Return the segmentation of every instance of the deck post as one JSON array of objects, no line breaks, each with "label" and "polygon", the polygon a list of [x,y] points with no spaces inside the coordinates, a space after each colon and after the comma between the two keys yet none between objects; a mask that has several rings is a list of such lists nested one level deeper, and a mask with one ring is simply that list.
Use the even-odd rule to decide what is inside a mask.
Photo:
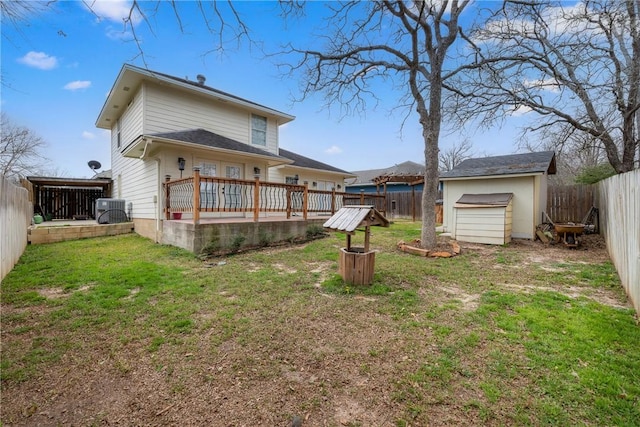
[{"label": "deck post", "polygon": [[254,198],[254,213],[253,218],[254,222],[258,222],[259,217],[260,203],[260,185],[259,176],[255,176]]},{"label": "deck post", "polygon": [[169,184],[168,184],[171,178],[171,176],[169,175],[165,175],[165,181],[164,185],[165,193],[165,220],[169,220],[171,215],[170,210],[170,191]]},{"label": "deck post", "polygon": [[303,219],[307,221],[308,209],[308,194],[309,196],[308,189],[308,184],[304,184],[303,204]]},{"label": "deck post", "polygon": [[200,167],[193,167],[193,192],[194,190],[193,199],[193,207],[192,205],[193,213],[193,223],[198,225],[200,218]]},{"label": "deck post", "polygon": [[335,214],[336,198],[336,191],[334,186],[332,189],[331,208],[331,215],[333,215]]},{"label": "deck post", "polygon": [[286,192],[286,218],[290,220],[291,215],[292,205],[292,189],[289,187],[287,187]]}]

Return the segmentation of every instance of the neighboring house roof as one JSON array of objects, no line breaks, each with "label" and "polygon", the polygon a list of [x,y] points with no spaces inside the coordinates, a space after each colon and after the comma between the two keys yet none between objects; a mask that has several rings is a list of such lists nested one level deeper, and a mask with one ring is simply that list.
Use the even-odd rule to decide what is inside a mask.
[{"label": "neighboring house roof", "polygon": [[124,64],[120,71],[96,121],[96,127],[106,129],[110,129],[125,108],[131,97],[142,82],[146,80],[167,84],[185,91],[202,94],[209,97],[215,101],[227,102],[243,108],[251,110],[264,115],[276,118],[280,125],[294,120],[294,116],[279,111],[265,106],[219,90],[201,83],[138,67],[128,64]]},{"label": "neighboring house roof", "polygon": [[105,178],[110,179],[112,178],[112,170],[110,169],[106,170],[105,170],[96,174],[92,179],[101,179]]},{"label": "neighboring house roof", "polygon": [[555,154],[552,150],[551,151],[539,152],[498,156],[468,159],[462,162],[450,171],[444,172],[440,174],[440,179],[445,180],[459,178],[507,175],[538,174],[546,173],[551,174],[556,174]]},{"label": "neighboring house roof", "polygon": [[265,150],[243,143],[234,140],[212,132],[202,129],[189,130],[161,133],[147,135],[151,138],[158,138],[167,140],[184,142],[214,148],[225,150],[251,154],[261,156],[265,156],[279,160],[283,163],[290,163],[289,159],[274,154]]},{"label": "neighboring house roof", "polygon": [[280,155],[293,161],[294,162],[288,165],[288,166],[325,171],[343,174],[343,175],[348,177],[352,177],[355,175],[353,173],[343,170],[321,162],[312,159],[284,149],[280,148],[279,153]]},{"label": "neighboring house roof", "polygon": [[[424,175],[425,169],[424,165],[410,161],[407,161],[387,168],[356,171],[352,172],[352,174],[356,175],[356,179],[347,185],[375,185],[374,180],[379,177],[384,176],[392,176],[397,177],[401,180],[396,182],[404,182],[400,178],[409,176]],[[395,181],[389,181],[388,184],[391,184]]]}]

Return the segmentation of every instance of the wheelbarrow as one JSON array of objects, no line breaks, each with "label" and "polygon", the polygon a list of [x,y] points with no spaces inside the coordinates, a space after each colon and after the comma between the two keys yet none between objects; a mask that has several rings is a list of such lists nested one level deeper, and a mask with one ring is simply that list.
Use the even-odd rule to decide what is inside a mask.
[{"label": "wheelbarrow", "polygon": [[556,241],[561,242],[566,246],[571,248],[575,248],[579,245],[579,241],[578,237],[583,234],[585,228],[584,224],[565,223],[563,224],[554,224],[556,235]]}]

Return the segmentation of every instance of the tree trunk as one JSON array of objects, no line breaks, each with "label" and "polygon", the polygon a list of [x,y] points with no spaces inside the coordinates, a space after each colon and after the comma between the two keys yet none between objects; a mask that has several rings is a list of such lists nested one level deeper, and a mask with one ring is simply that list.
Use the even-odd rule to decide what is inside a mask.
[{"label": "tree trunk", "polygon": [[[422,217],[421,246],[424,248],[434,248],[437,243],[437,238],[435,228],[435,209],[438,192],[438,173],[439,137],[441,118],[441,92],[442,82],[440,78],[441,72],[434,72],[432,68],[431,88],[429,96],[429,112],[427,113],[425,108],[418,108],[418,112],[420,116],[420,122],[423,127],[423,135],[425,146],[425,179],[422,200]],[[432,67],[438,66],[438,62],[432,63]]]}]

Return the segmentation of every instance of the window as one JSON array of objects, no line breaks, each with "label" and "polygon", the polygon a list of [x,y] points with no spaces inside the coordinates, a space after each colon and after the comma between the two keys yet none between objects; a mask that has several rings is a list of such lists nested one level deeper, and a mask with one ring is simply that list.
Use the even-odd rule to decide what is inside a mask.
[{"label": "window", "polygon": [[298,177],[297,175],[295,176],[286,176],[285,179],[285,183],[288,184],[293,185],[297,185],[298,183]]},{"label": "window", "polygon": [[251,123],[252,133],[251,138],[252,144],[266,146],[267,120],[267,118],[265,117],[252,114],[251,119]]},{"label": "window", "polygon": [[[208,182],[200,182],[200,209],[212,209],[217,207],[217,194],[218,186],[216,183]],[[216,177],[216,164],[204,162],[200,162],[200,170],[201,176],[208,177]]]}]

